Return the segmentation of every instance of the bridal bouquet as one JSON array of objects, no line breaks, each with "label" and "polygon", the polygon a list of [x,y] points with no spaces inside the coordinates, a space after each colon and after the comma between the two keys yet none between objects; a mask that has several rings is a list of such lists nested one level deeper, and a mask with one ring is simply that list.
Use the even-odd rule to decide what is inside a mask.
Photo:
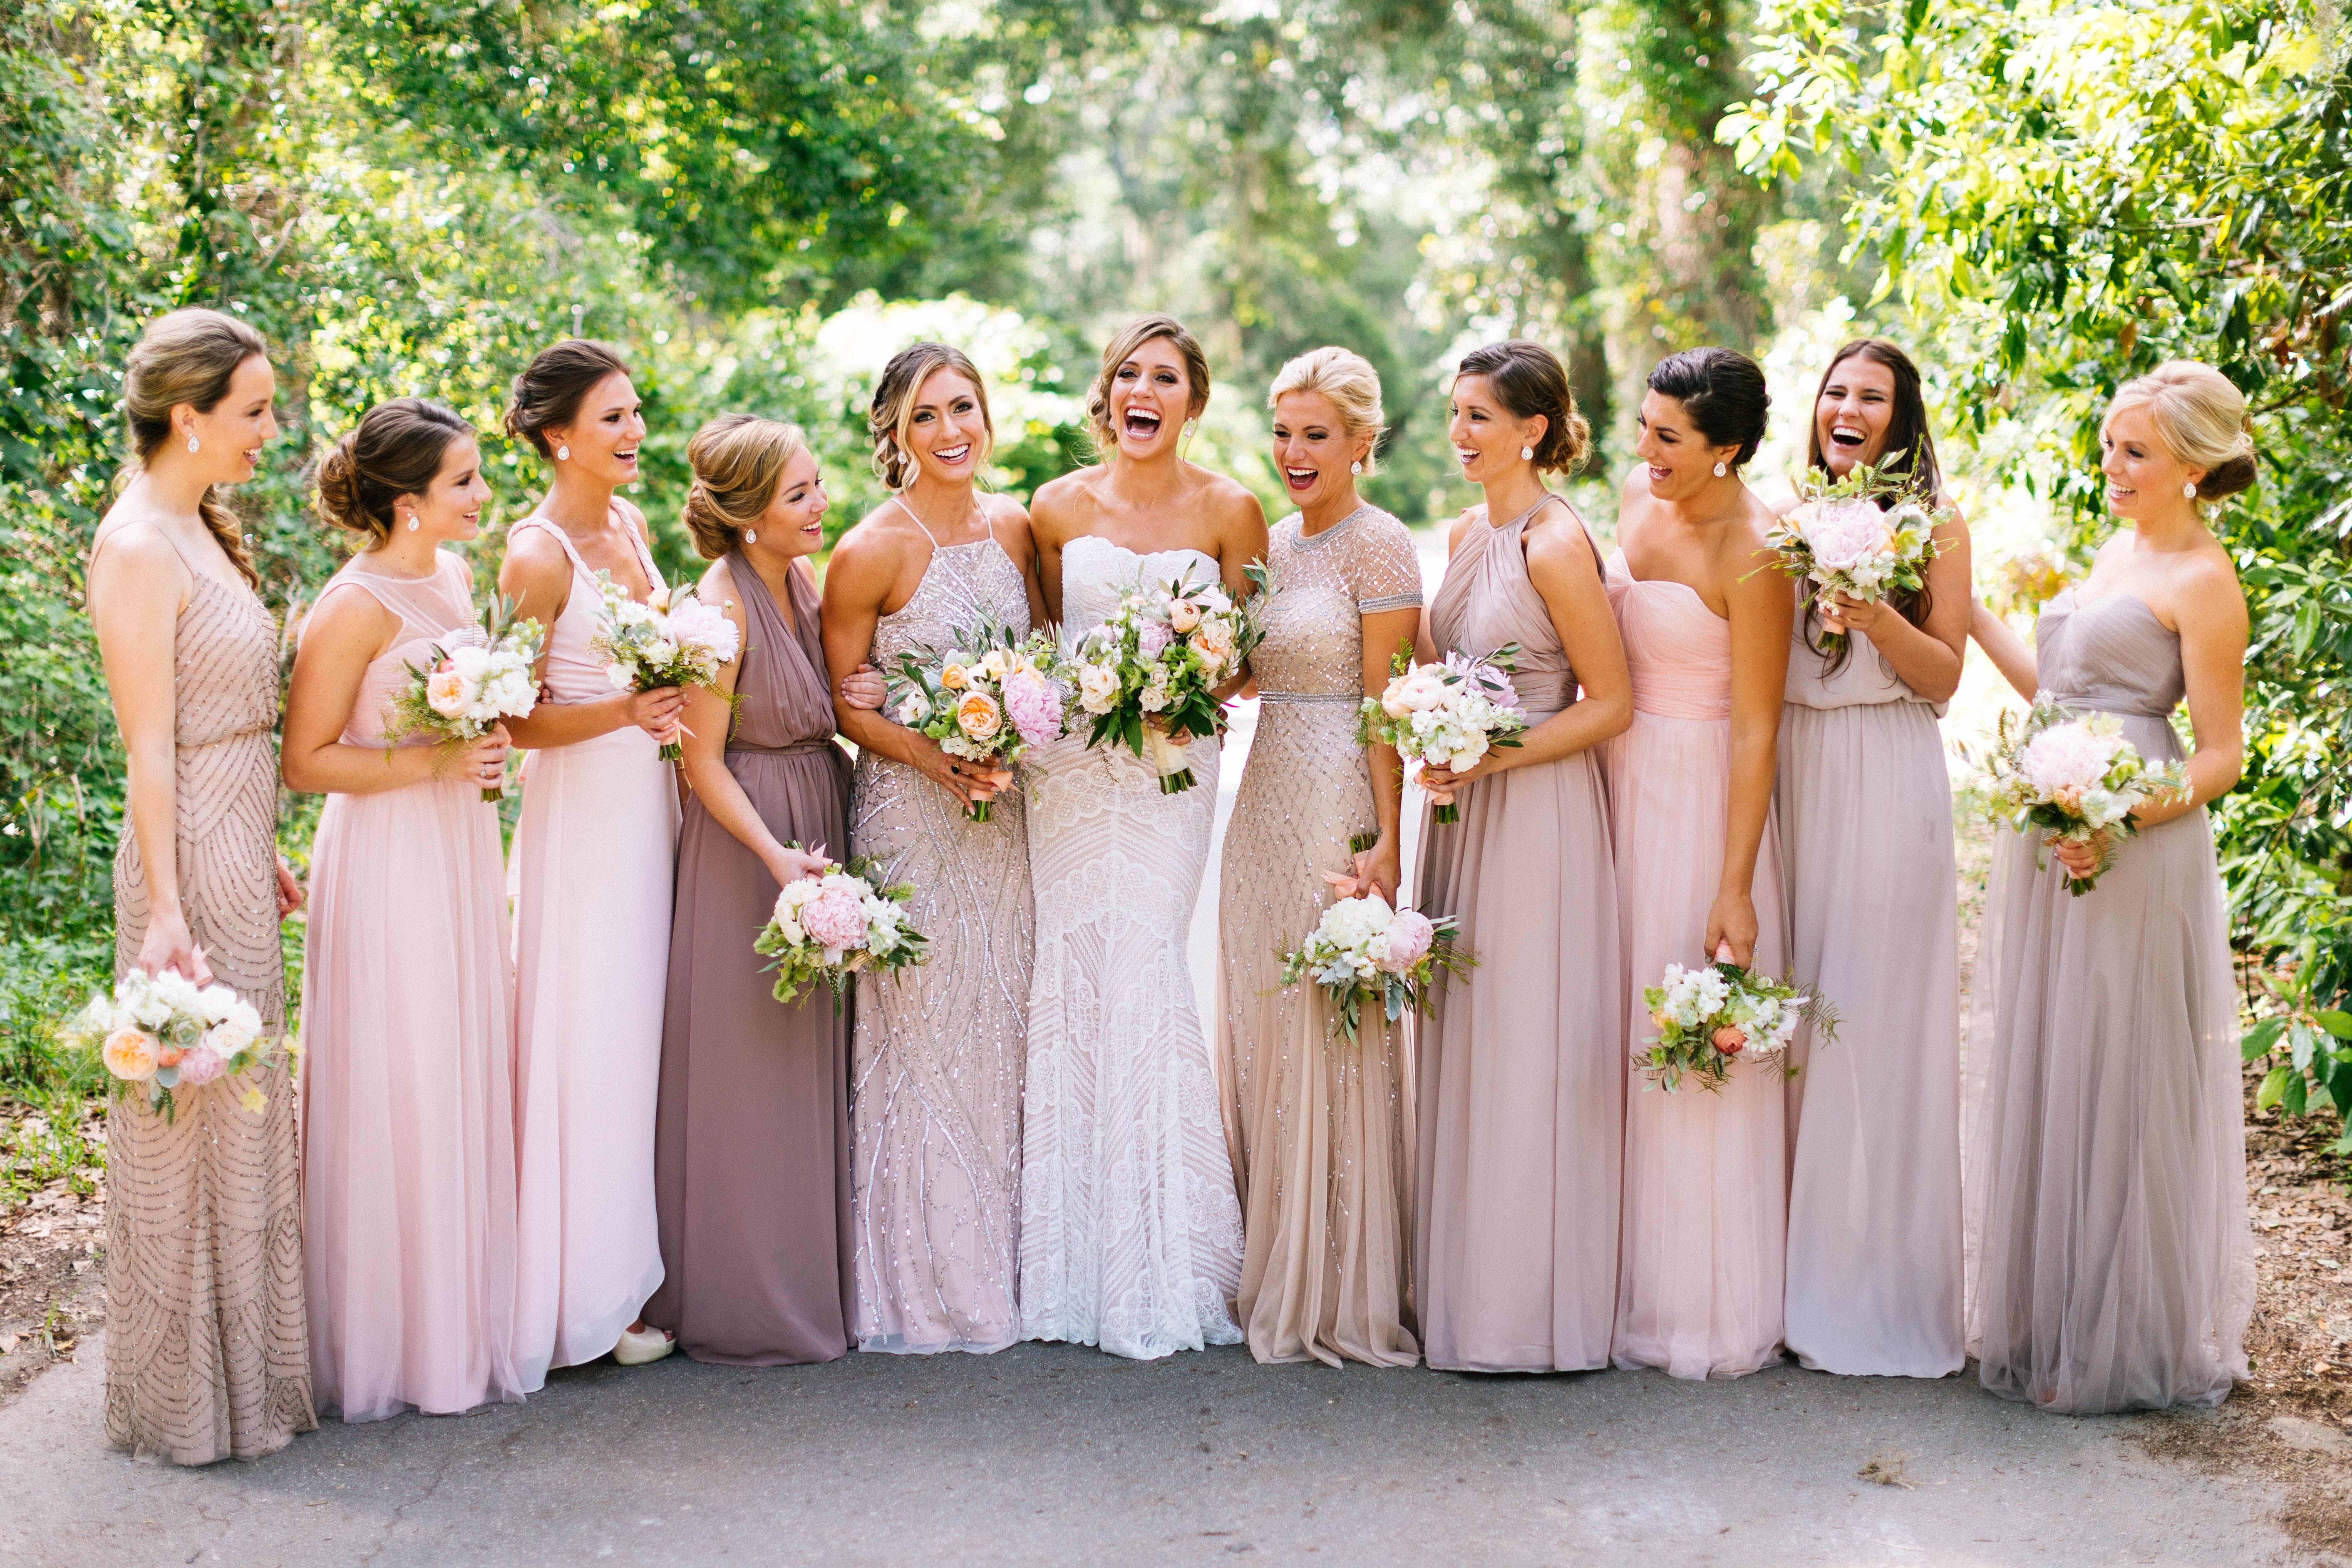
[{"label": "bridal bouquet", "polygon": [[1261,561],[1247,569],[1261,592],[1238,606],[1214,579],[1204,584],[1187,580],[1137,585],[1123,595],[1106,623],[1080,636],[1062,656],[1065,675],[1092,724],[1087,744],[1121,743],[1154,763],[1163,795],[1193,788],[1195,777],[1168,731],[1207,736],[1217,731],[1221,715],[1214,688],[1237,673],[1262,637],[1263,608],[1275,590],[1271,571]]},{"label": "bridal bouquet", "polygon": [[[1391,658],[1392,677],[1379,699],[1365,699],[1360,710],[1360,740],[1392,745],[1417,776],[1420,766],[1434,763],[1451,768],[1469,768],[1490,749],[1519,747],[1517,733],[1528,726],[1510,679],[1519,647],[1508,643],[1480,659],[1450,652],[1441,664],[1413,666],[1403,649]],[[1458,822],[1458,805],[1435,805],[1433,821],[1442,825]]]},{"label": "bridal bouquet", "polygon": [[[737,628],[720,609],[700,603],[691,584],[672,590],[656,587],[648,601],[640,605],[613,581],[608,571],[596,574],[604,605],[589,647],[606,660],[608,678],[615,690],[648,691],[666,688],[714,687],[719,669],[736,658],[740,643]],[[674,741],[658,749],[662,761],[677,761],[683,752]]]},{"label": "bridal bouquet", "polygon": [[[173,1089],[235,1077],[267,1064],[277,1053],[278,1042],[264,1037],[262,1020],[256,1008],[225,984],[200,985],[171,970],[154,977],[134,968],[110,993],[98,993],[66,1030],[68,1039],[99,1052],[118,1095],[137,1091],[169,1121],[175,1114]],[[259,1113],[268,1101],[259,1088],[247,1085],[238,1100],[248,1111]]]},{"label": "bridal bouquet", "polygon": [[[1041,632],[1021,639],[1003,625],[984,621],[970,631],[953,631],[954,645],[945,650],[921,649],[901,654],[898,675],[891,682],[891,714],[898,723],[938,742],[951,756],[1012,766],[1031,745],[1045,745],[1064,733],[1064,700],[1053,676],[1056,658],[1052,637]],[[966,816],[974,823],[990,821],[992,800],[983,796],[966,807]]]},{"label": "bridal bouquet", "polygon": [[835,991],[836,1011],[856,973],[868,968],[890,972],[924,962],[929,939],[907,923],[903,908],[914,895],[911,884],[886,885],[880,866],[861,858],[844,864],[831,864],[824,872],[798,879],[782,888],[771,920],[754,939],[754,952],[775,959],[768,967],[779,973],[772,993],[779,1002],[791,1004],[815,980],[822,979]]},{"label": "bridal bouquet", "polygon": [[[469,628],[458,635],[451,647],[431,647],[427,668],[408,665],[408,678],[392,695],[386,704],[385,741],[389,746],[414,733],[433,733],[456,745],[469,745],[491,731],[503,719],[529,716],[537,703],[538,684],[533,672],[543,641],[543,630],[535,620],[513,621],[510,604],[495,598],[487,631]],[[483,788],[481,799],[495,802],[504,795],[503,785]]]},{"label": "bridal bouquet", "polygon": [[2087,878],[2063,877],[2070,894],[2078,897],[2090,891],[2113,861],[2113,841],[2137,833],[2130,814],[2145,801],[2188,791],[2186,766],[2178,761],[2152,767],[2123,734],[2119,719],[2102,711],[2077,716],[2057,703],[2038,701],[2021,724],[2013,711],[2005,713],[1980,786],[1996,810],[2009,816],[2019,833],[2040,830],[2057,841],[2089,843],[2104,832],[2111,840],[2105,855]]},{"label": "bridal bouquet", "polygon": [[1282,984],[1288,986],[1311,977],[1324,991],[1337,1012],[1336,1024],[1352,1046],[1358,1042],[1361,1008],[1368,1000],[1380,1006],[1390,1022],[1397,1021],[1407,1008],[1425,1014],[1433,988],[1441,975],[1463,976],[1476,963],[1475,956],[1455,946],[1459,924],[1450,917],[1433,920],[1412,910],[1394,910],[1377,894],[1335,900],[1326,910],[1303,945],[1283,957]]},{"label": "bridal bouquet", "polygon": [[[1767,532],[1775,567],[1791,578],[1811,582],[1816,601],[1829,611],[1841,593],[1864,603],[1878,603],[1893,594],[1918,592],[1924,585],[1924,571],[1938,552],[1932,531],[1950,518],[1948,510],[1933,510],[1917,500],[1910,475],[1858,465],[1843,479],[1832,482],[1822,469],[1811,469],[1793,480],[1801,502]],[[1822,641],[1832,650],[1845,641],[1844,631],[1828,631]]]},{"label": "bridal bouquet", "polygon": [[1740,1061],[1776,1065],[1783,1078],[1794,1078],[1797,1069],[1785,1065],[1786,1051],[1800,1024],[1811,1021],[1833,1037],[1836,1020],[1825,1006],[1785,982],[1750,973],[1721,958],[1714,964],[1693,969],[1668,963],[1662,984],[1645,988],[1642,1002],[1661,1033],[1633,1056],[1634,1064],[1654,1085],[1668,1092],[1678,1090],[1686,1073],[1711,1092],[1720,1092],[1731,1067]]}]

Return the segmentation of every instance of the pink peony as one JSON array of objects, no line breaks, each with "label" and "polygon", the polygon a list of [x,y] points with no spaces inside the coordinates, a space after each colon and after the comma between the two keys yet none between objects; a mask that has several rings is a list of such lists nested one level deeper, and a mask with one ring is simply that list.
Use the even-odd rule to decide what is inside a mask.
[{"label": "pink peony", "polygon": [[1050,682],[1034,676],[1017,674],[1008,677],[1002,689],[1006,713],[1025,743],[1043,746],[1061,737],[1065,717],[1060,693]]},{"label": "pink peony", "polygon": [[812,940],[827,951],[840,951],[862,946],[866,933],[866,924],[862,904],[856,894],[844,889],[826,889],[802,909],[799,919]]},{"label": "pink peony", "polygon": [[2054,796],[2065,789],[2078,793],[2102,781],[2115,754],[2112,741],[2093,733],[2080,721],[2053,725],[2040,731],[2025,747],[2021,762],[2021,770],[2032,785],[2044,795]]},{"label": "pink peony", "polygon": [[1168,645],[1173,635],[1169,627],[1156,621],[1144,621],[1139,629],[1139,647],[1141,656],[1147,659],[1156,659]]},{"label": "pink peony", "polygon": [[1381,966],[1391,973],[1402,973],[1428,953],[1433,939],[1433,924],[1425,915],[1412,910],[1400,910],[1394,915],[1385,932],[1385,963]]},{"label": "pink peony", "polygon": [[179,1065],[179,1081],[182,1086],[201,1086],[220,1077],[226,1067],[226,1059],[218,1053],[207,1047],[199,1047],[187,1051]]},{"label": "pink peony", "polygon": [[668,637],[681,647],[702,651],[722,665],[735,658],[739,641],[738,629],[721,610],[690,599],[667,615]]},{"label": "pink peony", "polygon": [[1892,543],[1887,517],[1873,500],[1845,500],[1821,504],[1813,519],[1804,526],[1803,534],[1817,564],[1832,571],[1848,571],[1876,555],[1885,552]]}]

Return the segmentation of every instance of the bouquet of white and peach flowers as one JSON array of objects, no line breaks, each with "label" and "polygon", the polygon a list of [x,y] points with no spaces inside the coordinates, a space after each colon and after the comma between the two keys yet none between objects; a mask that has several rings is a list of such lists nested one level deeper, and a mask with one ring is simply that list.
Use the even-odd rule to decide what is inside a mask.
[{"label": "bouquet of white and peach flowers", "polygon": [[[224,984],[200,985],[172,970],[152,976],[134,967],[110,993],[98,993],[64,1031],[71,1041],[99,1052],[118,1095],[137,1091],[169,1121],[175,1114],[174,1090],[234,1078],[266,1065],[278,1053],[278,1041],[266,1037],[259,1012]],[[237,1099],[249,1112],[260,1113],[268,1099],[258,1088],[247,1083]]]},{"label": "bouquet of white and peach flowers", "polygon": [[[1422,766],[1433,763],[1453,769],[1467,769],[1492,749],[1517,747],[1528,722],[1510,678],[1519,647],[1513,642],[1478,659],[1450,652],[1441,663],[1414,666],[1402,649],[1391,658],[1392,677],[1379,699],[1365,698],[1360,714],[1360,740],[1367,743],[1376,741],[1394,748],[1406,763],[1409,776],[1417,777]],[[1435,805],[1433,820],[1442,826],[1458,821],[1459,806],[1450,803]]]},{"label": "bouquet of white and peach flowers", "polygon": [[1920,501],[1910,475],[1859,465],[1834,483],[1822,469],[1811,469],[1793,480],[1801,501],[1766,533],[1775,566],[1790,578],[1806,581],[1832,626],[1823,636],[1824,646],[1834,650],[1848,635],[1836,627],[1835,605],[1839,595],[1874,605],[1894,595],[1921,591],[1926,568],[1939,551],[1932,533],[1951,515]]},{"label": "bouquet of white and peach flowers", "polygon": [[[898,675],[891,681],[890,714],[901,725],[932,740],[952,757],[999,763],[1009,769],[1030,746],[1049,744],[1064,733],[1064,698],[1054,678],[1055,650],[1053,638],[1044,632],[1019,638],[1006,626],[985,620],[969,631],[956,630],[950,648],[911,650],[900,656]],[[965,808],[970,821],[988,822],[992,800],[982,796]]]},{"label": "bouquet of white and peach flowers", "polygon": [[1282,983],[1286,987],[1309,977],[1325,991],[1336,1011],[1335,1024],[1352,1046],[1358,1041],[1363,1004],[1372,1001],[1392,1023],[1409,1008],[1424,1014],[1440,976],[1463,976],[1476,963],[1475,956],[1457,947],[1458,922],[1450,917],[1432,919],[1413,910],[1393,909],[1376,894],[1338,900],[1325,910],[1314,931],[1298,949],[1283,955]]},{"label": "bouquet of white and peach flowers", "polygon": [[1192,789],[1196,778],[1169,732],[1175,730],[1198,737],[1215,733],[1222,716],[1214,688],[1235,675],[1263,636],[1262,611],[1275,589],[1271,571],[1261,561],[1247,569],[1260,592],[1238,605],[1214,579],[1204,584],[1187,580],[1138,584],[1122,595],[1108,620],[1076,638],[1061,654],[1064,676],[1092,723],[1087,744],[1122,743],[1154,763],[1163,795]]},{"label": "bouquet of white and peach flowers", "polygon": [[2110,842],[2088,877],[2063,874],[2068,891],[2077,897],[2091,891],[2113,860],[2113,841],[2137,832],[2130,815],[2146,801],[2188,791],[2187,767],[2178,761],[2152,767],[2124,735],[2119,719],[2100,711],[2079,716],[2047,700],[2037,702],[2021,724],[2013,710],[2004,714],[1979,786],[1996,811],[2009,817],[2019,833],[2040,831],[2058,841],[2088,844],[2105,834]]},{"label": "bouquet of white and peach flowers", "polygon": [[[646,603],[638,604],[603,570],[596,574],[604,605],[589,647],[606,660],[608,678],[615,690],[650,691],[667,688],[714,687],[719,669],[735,658],[740,640],[736,626],[720,609],[700,603],[691,584],[671,589],[656,587]],[[658,748],[661,760],[675,761],[682,756],[681,745],[673,741]]]},{"label": "bouquet of white and peach flowers", "polygon": [[772,992],[777,1001],[791,1004],[814,981],[821,979],[833,988],[837,1011],[856,973],[867,969],[890,972],[924,962],[929,939],[908,923],[904,909],[915,891],[911,884],[887,884],[880,866],[861,858],[845,864],[830,863],[823,871],[797,879],[782,888],[771,920],[755,937],[754,952],[775,959],[769,967],[779,973]]},{"label": "bouquet of white and peach flowers", "polygon": [[[446,646],[432,646],[426,668],[408,665],[409,678],[387,700],[385,738],[388,746],[414,733],[437,733],[446,742],[462,746],[479,741],[505,719],[529,716],[536,705],[539,689],[534,670],[543,642],[543,630],[534,619],[514,620],[509,601],[495,598],[487,630],[467,628]],[[501,785],[483,788],[481,799],[500,800],[505,791]]]},{"label": "bouquet of white and peach flowers", "polygon": [[1634,1065],[1656,1086],[1668,1092],[1677,1091],[1687,1074],[1711,1092],[1720,1092],[1731,1067],[1740,1061],[1772,1067],[1783,1079],[1797,1075],[1784,1058],[1800,1024],[1812,1021],[1827,1038],[1834,1036],[1836,1018],[1826,1005],[1783,981],[1752,973],[1727,960],[1727,950],[1721,950],[1717,963],[1690,969],[1669,963],[1661,984],[1644,989],[1642,1003],[1661,1033],[1633,1056]]}]

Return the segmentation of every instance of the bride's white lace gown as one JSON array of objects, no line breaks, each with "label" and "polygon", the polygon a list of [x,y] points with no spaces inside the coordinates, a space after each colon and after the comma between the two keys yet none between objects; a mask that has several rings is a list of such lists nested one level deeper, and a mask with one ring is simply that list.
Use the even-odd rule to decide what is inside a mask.
[{"label": "bride's white lace gown", "polygon": [[[1092,1343],[1108,1352],[1143,1360],[1243,1338],[1230,1310],[1243,1265],[1242,1225],[1211,1059],[1196,1008],[1185,948],[1209,853],[1218,784],[1218,742],[1198,738],[1187,748],[1196,787],[1162,796],[1152,766],[1124,749],[1083,750],[1084,728],[1032,758],[1028,816],[1036,922],[1023,1135],[1020,1297],[1024,1338]],[[1063,551],[1064,620],[1072,630],[1097,626],[1136,578],[1214,580],[1215,561],[1194,550],[1137,553],[1087,535]]]}]

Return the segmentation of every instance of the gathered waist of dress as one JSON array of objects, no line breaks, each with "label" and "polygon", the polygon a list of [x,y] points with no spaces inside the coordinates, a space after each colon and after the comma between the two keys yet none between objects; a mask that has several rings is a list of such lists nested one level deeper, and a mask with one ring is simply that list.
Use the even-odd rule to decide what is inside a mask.
[{"label": "gathered waist of dress", "polygon": [[834,738],[827,737],[795,742],[778,746],[764,746],[730,740],[725,748],[727,755],[782,756],[814,755],[829,752],[839,752],[840,749]]},{"label": "gathered waist of dress", "polygon": [[1336,707],[1343,706],[1351,711],[1360,707],[1364,699],[1360,692],[1351,691],[1316,693],[1262,690],[1256,694],[1260,702],[1279,705],[1327,705]]},{"label": "gathered waist of dress", "polygon": [[2051,702],[2077,714],[2102,712],[2121,721],[2124,734],[2147,759],[2158,762],[2179,760],[2188,754],[2170,721],[2170,711],[2155,711],[2144,707],[2127,706],[2115,700],[2043,690],[2037,695],[2037,702]]},{"label": "gathered waist of dress", "polygon": [[1731,702],[1727,692],[1719,695],[1692,691],[1669,692],[1645,691],[1636,682],[1633,701],[1635,713],[1655,717],[1686,721],[1724,721],[1731,717]]},{"label": "gathered waist of dress", "polygon": [[182,752],[198,752],[237,742],[265,740],[273,732],[273,725],[265,721],[226,732],[194,739],[176,736],[174,740],[175,751]]}]

